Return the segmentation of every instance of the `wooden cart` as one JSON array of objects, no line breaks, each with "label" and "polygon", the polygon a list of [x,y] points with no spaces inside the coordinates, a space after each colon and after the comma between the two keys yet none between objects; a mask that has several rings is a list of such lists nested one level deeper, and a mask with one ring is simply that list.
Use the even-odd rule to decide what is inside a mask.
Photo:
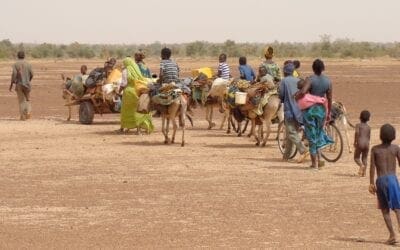
[{"label": "wooden cart", "polygon": [[[117,85],[111,83],[105,84],[105,81],[101,83],[97,83],[96,87],[86,89],[85,94],[81,97],[76,96],[68,90],[64,90],[65,94],[71,96],[67,100],[72,100],[65,105],[68,106],[72,106],[79,105],[79,122],[82,124],[92,124],[96,113],[101,115],[111,113],[119,113],[120,109],[120,102],[121,98],[116,92]],[[110,91],[107,95],[104,90],[104,86],[111,84],[115,86],[111,93]]]}]

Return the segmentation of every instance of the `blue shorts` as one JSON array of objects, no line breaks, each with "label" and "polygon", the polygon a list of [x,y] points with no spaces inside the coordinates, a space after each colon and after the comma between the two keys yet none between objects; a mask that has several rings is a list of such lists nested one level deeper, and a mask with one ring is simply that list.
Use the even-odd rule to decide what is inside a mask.
[{"label": "blue shorts", "polygon": [[384,175],[386,176],[381,176],[377,178],[376,183],[378,203],[379,208],[382,209],[400,209],[400,189],[398,180],[396,175]]}]

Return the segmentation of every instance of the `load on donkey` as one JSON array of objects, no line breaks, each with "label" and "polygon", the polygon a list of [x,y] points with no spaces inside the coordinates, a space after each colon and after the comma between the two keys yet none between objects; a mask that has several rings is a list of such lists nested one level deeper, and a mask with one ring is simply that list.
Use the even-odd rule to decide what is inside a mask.
[{"label": "load on donkey", "polygon": [[206,119],[208,123],[208,129],[212,129],[216,125],[213,121],[214,108],[218,108],[220,112],[224,114],[220,127],[222,129],[229,115],[229,112],[224,101],[230,81],[219,78],[214,79],[212,69],[210,68],[201,68],[191,71],[194,78],[192,86],[192,96],[190,105],[193,107],[197,107],[200,103],[200,105],[206,107],[205,113]]},{"label": "load on donkey", "polygon": [[[192,83],[192,79],[185,79],[178,82],[179,83],[171,82],[173,83],[163,84],[153,83],[148,85],[149,89],[149,92],[144,94],[140,97],[139,111],[143,111],[147,112],[151,110],[156,110],[161,114],[162,122],[162,132],[164,136],[164,144],[175,143],[175,138],[178,125],[176,118],[179,118],[179,125],[182,129],[181,147],[185,146],[185,121],[187,116],[189,120],[193,125],[191,116],[187,114],[188,102],[191,92],[189,85]],[[173,132],[171,138],[169,136],[169,127],[172,120]]]},{"label": "load on donkey", "polygon": [[[251,122],[251,131],[248,137],[254,135],[257,142],[256,145],[260,145],[265,146],[270,133],[270,127],[273,121],[276,120],[283,121],[283,112],[280,100],[278,96],[277,86],[274,81],[273,77],[268,74],[265,68],[261,66],[260,69],[260,74],[257,82],[252,85],[247,81],[243,80],[234,81],[229,88],[226,102],[227,101],[230,112],[230,119],[233,116],[238,123],[238,132],[240,137],[242,133],[241,124],[247,117]],[[263,124],[265,124],[266,130],[266,134],[264,137],[263,128]],[[254,132],[257,125],[259,126],[257,133]],[[230,123],[228,123],[228,133],[230,129]]]},{"label": "load on donkey", "polygon": [[71,120],[71,106],[79,105],[79,122],[83,124],[93,124],[94,114],[98,114],[115,113],[119,112],[120,108],[121,99],[117,92],[121,81],[121,70],[114,67],[116,63],[115,59],[112,58],[104,63],[104,67],[100,67],[95,69],[86,77],[79,75],[72,78],[65,78],[62,74],[63,82],[63,97],[66,101],[65,107],[66,105],[68,108],[68,115],[67,120]]}]

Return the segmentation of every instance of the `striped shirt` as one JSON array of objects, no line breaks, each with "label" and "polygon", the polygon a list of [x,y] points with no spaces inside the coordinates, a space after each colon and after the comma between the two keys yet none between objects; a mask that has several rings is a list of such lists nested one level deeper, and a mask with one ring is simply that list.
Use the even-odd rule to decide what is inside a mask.
[{"label": "striped shirt", "polygon": [[221,63],[220,62],[218,68],[218,72],[220,72],[220,73],[219,77],[223,79],[229,79],[230,77],[230,70],[229,65],[225,62]]},{"label": "striped shirt", "polygon": [[162,71],[163,79],[162,77],[163,83],[169,83],[173,82],[177,83],[179,80],[179,67],[176,62],[173,61],[169,59],[165,60],[161,60],[160,65],[160,70]]}]

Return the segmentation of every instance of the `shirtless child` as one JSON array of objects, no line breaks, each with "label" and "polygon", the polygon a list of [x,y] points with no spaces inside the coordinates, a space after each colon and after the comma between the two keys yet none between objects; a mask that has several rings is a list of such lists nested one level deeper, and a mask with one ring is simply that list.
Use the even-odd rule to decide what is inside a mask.
[{"label": "shirtless child", "polygon": [[[380,130],[380,137],[382,144],[374,146],[371,151],[370,180],[369,192],[372,194],[377,194],[378,203],[379,209],[381,209],[385,222],[390,234],[389,239],[385,242],[388,244],[395,244],[396,242],[395,234],[393,228],[390,215],[390,209],[394,210],[400,227],[400,189],[397,177],[396,176],[396,158],[400,166],[400,146],[391,144],[391,143],[395,138],[395,128],[389,124],[384,124]],[[376,186],[374,183],[375,168],[377,173]]]},{"label": "shirtless child", "polygon": [[356,162],[359,167],[358,175],[364,177],[365,175],[366,170],[367,166],[367,159],[369,151],[370,137],[370,128],[367,123],[369,121],[370,117],[370,112],[366,110],[365,110],[360,113],[360,123],[356,124],[355,131],[354,147],[355,147],[354,157],[354,161]]}]

